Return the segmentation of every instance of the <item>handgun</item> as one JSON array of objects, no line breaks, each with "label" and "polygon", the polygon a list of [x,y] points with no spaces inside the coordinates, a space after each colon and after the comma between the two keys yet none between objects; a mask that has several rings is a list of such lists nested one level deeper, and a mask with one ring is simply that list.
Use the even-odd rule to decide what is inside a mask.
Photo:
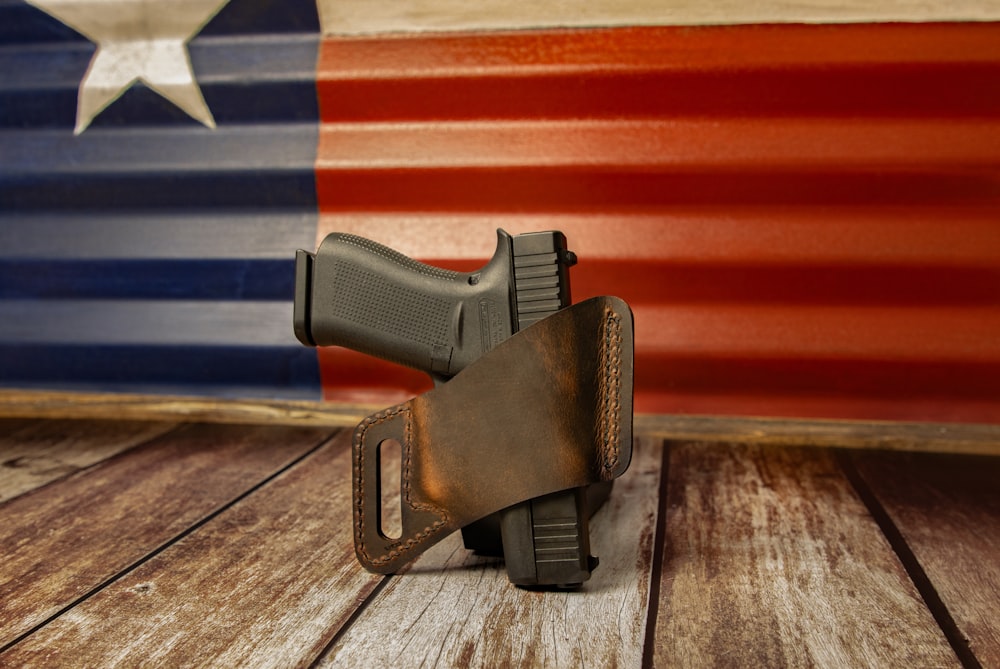
[{"label": "handgun", "polygon": [[[498,228],[496,249],[489,263],[475,272],[458,272],[422,263],[369,239],[346,233],[330,233],[315,252],[297,250],[293,322],[298,340],[308,346],[340,346],[429,373],[435,384],[443,383],[510,336],[570,304],[569,268],[576,264],[576,255],[568,250],[565,236],[559,231],[532,232],[513,236]],[[462,528],[465,548],[487,555],[503,555],[510,582],[523,586],[574,587],[589,579],[598,562],[590,553],[589,517],[607,496],[611,486],[602,484],[554,493],[516,505]]]}]

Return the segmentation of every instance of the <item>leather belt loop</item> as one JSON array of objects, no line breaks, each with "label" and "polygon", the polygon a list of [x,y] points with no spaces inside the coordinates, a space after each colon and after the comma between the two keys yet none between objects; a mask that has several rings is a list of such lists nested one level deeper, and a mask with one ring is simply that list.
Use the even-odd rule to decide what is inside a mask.
[{"label": "leather belt loop", "polygon": [[[632,454],[633,320],[629,307],[619,298],[600,297],[563,309],[507,339],[446,383],[406,403],[368,417],[356,429],[354,443],[354,500],[355,550],[365,568],[380,573],[393,573],[452,531],[506,507],[553,492],[615,479],[627,470]],[[381,494],[378,478],[377,448],[391,438],[402,445],[402,536],[395,538],[384,536],[379,521]]]},{"label": "leather belt loop", "polygon": [[[413,455],[411,409],[407,403],[370,416],[358,426],[354,444],[354,520],[356,553],[363,565],[371,571],[389,573],[409,559],[408,555],[417,555],[449,532],[449,516],[445,511],[412,499],[409,483]],[[401,446],[402,470],[401,511],[402,537],[395,538],[384,536],[381,526],[381,500],[378,449],[386,440],[396,440]],[[443,536],[435,538],[442,531]]]}]

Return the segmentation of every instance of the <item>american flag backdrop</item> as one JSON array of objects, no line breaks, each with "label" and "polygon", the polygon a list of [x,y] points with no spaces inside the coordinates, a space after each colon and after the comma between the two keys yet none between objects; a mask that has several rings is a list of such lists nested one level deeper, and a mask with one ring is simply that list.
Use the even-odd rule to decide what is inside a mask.
[{"label": "american flag backdrop", "polygon": [[[359,233],[422,260],[464,271],[483,265],[495,242],[495,230],[563,229],[580,260],[571,277],[575,300],[610,293],[630,301],[636,316],[636,410],[643,412],[986,422],[1000,422],[1000,23],[765,24],[343,34],[322,25],[312,1],[0,0],[0,385],[7,387],[394,402],[430,386],[425,376],[339,349],[313,350],[297,344],[290,324],[294,250],[313,247],[332,230]],[[82,4],[112,10],[103,18],[73,11]]]}]

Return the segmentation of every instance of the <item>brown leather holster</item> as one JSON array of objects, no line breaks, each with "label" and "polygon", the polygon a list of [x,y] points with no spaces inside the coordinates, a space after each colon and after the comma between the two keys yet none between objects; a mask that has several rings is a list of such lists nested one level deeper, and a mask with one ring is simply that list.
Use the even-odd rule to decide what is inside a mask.
[{"label": "brown leather holster", "polygon": [[[597,297],[564,309],[507,339],[443,385],[400,405],[367,417],[357,428],[354,437],[354,532],[357,557],[369,571],[392,574],[452,531],[514,504],[558,491],[615,479],[627,469],[632,453],[633,318],[628,305],[617,297]],[[402,448],[401,498],[402,534],[394,539],[383,534],[380,521],[381,501],[378,449],[385,440],[397,440]]]}]

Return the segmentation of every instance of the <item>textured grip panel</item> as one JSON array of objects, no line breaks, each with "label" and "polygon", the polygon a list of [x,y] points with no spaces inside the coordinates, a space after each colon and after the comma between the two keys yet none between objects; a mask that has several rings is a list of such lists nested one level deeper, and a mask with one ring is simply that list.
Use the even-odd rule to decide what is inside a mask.
[{"label": "textured grip panel", "polygon": [[377,256],[383,259],[399,265],[402,269],[434,278],[446,280],[454,280],[460,275],[456,272],[436,267],[417,261],[381,244],[362,237],[346,233],[342,233],[337,236],[337,242],[350,245]]},{"label": "textured grip panel", "polygon": [[334,233],[326,238],[315,255],[308,312],[311,340],[317,345],[338,345],[438,375],[453,375],[454,352],[460,344],[462,302],[474,296],[466,275],[420,263],[377,243],[354,235]]},{"label": "textured grip panel", "polygon": [[[452,305],[447,301],[407,287],[345,259],[333,262],[333,271],[338,283],[338,290],[334,292],[330,308],[342,318],[365,328],[403,338],[413,342],[430,346],[446,342],[448,337],[448,320]],[[383,347],[374,342],[374,346],[382,352]]]}]

